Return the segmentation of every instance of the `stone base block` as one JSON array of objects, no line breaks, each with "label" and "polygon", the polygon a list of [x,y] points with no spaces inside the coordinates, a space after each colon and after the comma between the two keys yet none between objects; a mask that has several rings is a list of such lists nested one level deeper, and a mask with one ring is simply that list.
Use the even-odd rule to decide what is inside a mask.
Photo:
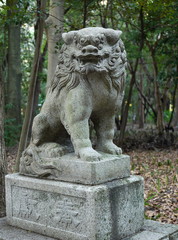
[{"label": "stone base block", "polygon": [[[164,224],[150,220],[146,220],[143,228],[144,230],[138,233],[133,236],[128,237],[127,239],[122,239],[125,240],[178,240],[178,225]],[[55,240],[55,238],[46,237],[46,236],[40,234],[34,233],[30,231],[24,230],[20,228],[14,227],[7,224],[6,218],[0,218],[0,239],[5,240]]]},{"label": "stone base block", "polygon": [[25,230],[24,229],[11,226],[7,223],[6,218],[0,218],[0,240],[55,240],[54,238],[48,237],[40,234]]},{"label": "stone base block", "polygon": [[[73,154],[67,154],[59,158],[49,159],[43,159],[43,165],[50,166],[54,167],[50,170],[50,173],[46,179],[53,179],[61,181],[76,183],[86,184],[90,185],[94,185],[107,182],[116,179],[118,179],[130,176],[130,157],[127,155],[120,155],[120,156],[102,153],[100,152],[102,156],[102,160],[93,162],[87,162],[79,158]],[[21,167],[21,174],[39,177],[38,175],[28,173],[28,169]],[[48,168],[46,166],[45,170]]]},{"label": "stone base block", "polygon": [[145,220],[144,225],[140,232],[138,233],[123,239],[124,240],[178,240],[178,227],[177,225],[169,224],[163,224],[159,222],[150,220]]},{"label": "stone base block", "polygon": [[11,225],[35,232],[51,237],[63,240],[119,240],[137,232],[142,228],[144,221],[143,180],[140,176],[132,176],[128,178],[117,180],[104,184],[93,186],[82,185],[63,182],[25,177],[18,174],[6,175],[7,222]]}]

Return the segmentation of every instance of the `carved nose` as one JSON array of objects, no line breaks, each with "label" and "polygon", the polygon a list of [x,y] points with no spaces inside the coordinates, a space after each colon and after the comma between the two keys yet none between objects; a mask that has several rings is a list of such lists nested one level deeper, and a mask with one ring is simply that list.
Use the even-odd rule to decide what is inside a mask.
[{"label": "carved nose", "polygon": [[90,54],[88,53],[97,54],[98,52],[98,51],[97,47],[90,45],[88,45],[82,48],[82,53],[85,54]]}]

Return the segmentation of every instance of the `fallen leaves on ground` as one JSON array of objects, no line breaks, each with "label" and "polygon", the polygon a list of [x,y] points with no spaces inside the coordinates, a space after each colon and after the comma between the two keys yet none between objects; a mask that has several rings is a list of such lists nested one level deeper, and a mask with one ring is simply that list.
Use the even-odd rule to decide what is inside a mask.
[{"label": "fallen leaves on ground", "polygon": [[140,175],[144,177],[145,183],[145,189],[144,193],[145,203],[145,215],[147,219],[157,220],[161,222],[166,223],[178,224],[178,162],[178,150],[145,151],[137,150],[139,151],[131,151],[126,153],[131,156],[131,173],[136,175]]},{"label": "fallen leaves on ground", "polygon": [[15,145],[14,147],[8,148],[6,155],[7,163],[7,172],[9,173],[13,173],[15,168],[15,162],[17,154],[17,148]]}]

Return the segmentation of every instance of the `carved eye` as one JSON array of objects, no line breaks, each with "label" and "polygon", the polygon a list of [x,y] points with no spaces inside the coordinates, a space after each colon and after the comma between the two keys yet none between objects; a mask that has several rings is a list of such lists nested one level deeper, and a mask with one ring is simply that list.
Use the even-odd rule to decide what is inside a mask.
[{"label": "carved eye", "polygon": [[100,38],[100,42],[103,43],[104,43],[104,38],[103,34]]},{"label": "carved eye", "polygon": [[83,44],[85,43],[85,39],[83,38],[81,38],[80,43]]},{"label": "carved eye", "polygon": [[100,43],[100,40],[97,38],[96,37],[95,42],[97,45]]},{"label": "carved eye", "polygon": [[101,43],[98,47],[99,51],[100,50],[104,47],[103,46]]}]

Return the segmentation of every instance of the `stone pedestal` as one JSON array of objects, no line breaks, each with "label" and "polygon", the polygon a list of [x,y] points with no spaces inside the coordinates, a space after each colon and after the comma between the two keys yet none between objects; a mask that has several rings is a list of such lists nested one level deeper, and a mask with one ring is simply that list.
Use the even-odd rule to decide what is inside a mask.
[{"label": "stone pedestal", "polygon": [[[130,176],[130,157],[127,155],[122,155],[118,157],[117,155],[106,154],[99,152],[102,156],[102,160],[100,161],[88,162],[83,159],[78,158],[77,156],[72,153],[71,154],[67,154],[59,158],[53,158],[43,159],[43,166],[54,166],[49,172],[48,176],[45,176],[46,179],[51,179],[68,182],[85,184],[90,185],[94,185],[107,182],[116,179],[118,179]],[[28,169],[24,168],[19,172],[22,174],[37,177],[39,177],[34,174],[28,174]],[[24,173],[23,170],[27,170]]]},{"label": "stone pedestal", "polygon": [[120,240],[139,231],[142,227],[144,222],[143,180],[140,176],[133,176],[115,180],[105,183],[99,185],[91,186],[80,184],[59,181],[39,179],[18,175],[20,174],[12,174],[6,176],[7,220],[9,224],[28,230],[43,234],[47,236],[63,240]]}]

